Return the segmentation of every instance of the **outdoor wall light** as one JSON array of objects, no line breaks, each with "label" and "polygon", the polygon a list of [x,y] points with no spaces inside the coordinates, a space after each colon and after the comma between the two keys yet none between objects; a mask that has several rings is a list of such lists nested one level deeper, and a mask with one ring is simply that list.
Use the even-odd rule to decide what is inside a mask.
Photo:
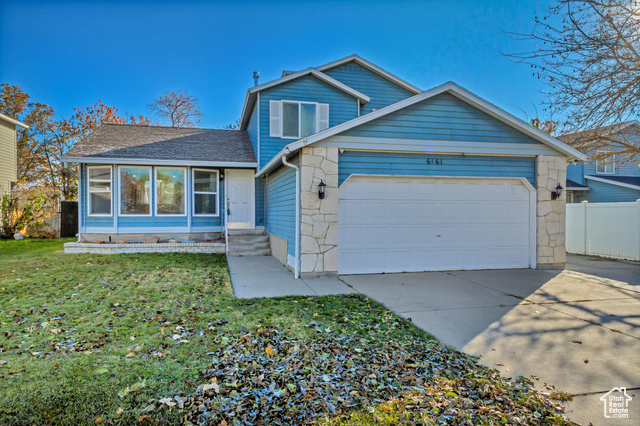
[{"label": "outdoor wall light", "polygon": [[559,183],[558,186],[554,189],[556,189],[556,191],[551,193],[552,199],[553,200],[557,199],[561,196],[563,189],[563,188]]},{"label": "outdoor wall light", "polygon": [[223,181],[224,179],[224,174],[225,173],[221,172],[219,174],[220,181]]},{"label": "outdoor wall light", "polygon": [[325,189],[326,185],[322,179],[321,181],[318,185],[318,193],[319,199],[324,199],[325,197]]}]

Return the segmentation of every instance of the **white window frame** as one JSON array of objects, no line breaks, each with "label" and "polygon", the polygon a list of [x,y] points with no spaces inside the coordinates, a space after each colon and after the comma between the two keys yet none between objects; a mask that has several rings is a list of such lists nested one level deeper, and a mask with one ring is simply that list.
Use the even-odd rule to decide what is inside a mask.
[{"label": "white window frame", "polygon": [[[87,166],[87,200],[88,216],[93,217],[113,217],[113,204],[114,200],[113,191],[113,171],[112,166],[109,165],[105,166]],[[90,169],[109,169],[110,177],[108,181],[110,185],[110,190],[104,190],[92,191],[91,189]],[[92,213],[91,198],[92,193],[111,193],[110,202],[110,210],[108,214],[104,213]],[[95,181],[103,182],[107,182],[107,179],[92,179]]]},{"label": "white window frame", "polygon": [[153,196],[154,179],[153,166],[129,165],[123,165],[118,167],[118,186],[119,184],[118,193],[118,208],[119,216],[126,217],[149,217],[153,216],[153,200],[149,200],[149,214],[134,214],[122,213],[122,196],[121,192],[122,186],[122,168],[145,168],[149,170],[150,183],[151,189],[150,196]]},{"label": "white window frame", "polygon": [[[191,211],[193,217],[220,217],[220,181],[219,175],[220,171],[216,169],[192,168],[191,185],[192,203],[192,213]],[[195,171],[202,171],[216,174],[216,180],[217,184],[216,187],[217,191],[215,192],[195,191]],[[215,194],[216,210],[216,214],[202,213],[195,213],[195,194]]]},{"label": "white window frame", "polygon": [[[188,172],[186,167],[157,166],[153,168],[154,170],[153,184],[154,188],[154,198],[155,196],[154,210],[155,216],[164,217],[183,217],[188,215],[187,206],[188,189],[187,186],[187,174]],[[158,213],[158,204],[159,200],[158,195],[158,185],[157,172],[162,169],[184,169],[184,189],[183,200],[184,214],[174,214]]]},{"label": "white window frame", "polygon": [[[605,160],[610,160],[610,162],[605,163],[604,161],[600,160],[596,160],[596,174],[607,175],[611,175],[615,174],[616,168],[616,158],[615,154],[610,156]],[[612,165],[613,168],[611,172],[607,172],[606,169],[607,165]],[[601,161],[603,163],[604,171],[600,172],[598,169],[600,165]],[[602,154],[609,152],[610,151],[597,151],[596,153],[597,155]]]},{"label": "white window frame", "polygon": [[[315,116],[316,124],[316,133],[318,132],[319,124],[319,116],[318,112],[320,103],[316,102],[300,101],[286,100],[282,100],[280,106],[280,134],[282,139],[288,139],[297,140],[303,138],[299,135],[301,135],[302,120],[301,119],[301,104],[312,104],[316,106],[316,112]],[[285,103],[292,104],[298,104],[298,136],[295,137],[291,136],[284,136],[283,132],[284,126],[284,118],[283,109]]]}]

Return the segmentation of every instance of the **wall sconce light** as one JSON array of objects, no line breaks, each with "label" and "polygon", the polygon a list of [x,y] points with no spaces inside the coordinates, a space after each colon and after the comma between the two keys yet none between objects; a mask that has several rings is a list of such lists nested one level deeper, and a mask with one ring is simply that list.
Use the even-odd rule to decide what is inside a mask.
[{"label": "wall sconce light", "polygon": [[551,197],[553,201],[554,200],[558,199],[561,195],[563,190],[563,188],[559,183],[558,186],[554,189],[556,189],[556,191],[551,193]]},{"label": "wall sconce light", "polygon": [[224,177],[224,173],[222,172],[219,173],[220,181],[223,181],[225,176]]},{"label": "wall sconce light", "polygon": [[319,199],[324,199],[325,197],[325,189],[326,185],[322,179],[321,181],[318,185],[318,193]]}]

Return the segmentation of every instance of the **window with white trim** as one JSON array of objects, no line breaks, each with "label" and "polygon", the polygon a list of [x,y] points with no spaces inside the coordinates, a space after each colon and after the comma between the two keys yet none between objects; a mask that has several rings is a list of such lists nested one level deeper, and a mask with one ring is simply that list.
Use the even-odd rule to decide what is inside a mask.
[{"label": "window with white trim", "polygon": [[87,168],[88,180],[88,211],[90,216],[112,216],[112,170],[111,166],[92,166]]},{"label": "window with white trim", "polygon": [[195,169],[194,167],[193,172],[192,186],[193,190],[193,212],[194,216],[219,216],[219,203],[218,199],[219,187],[218,170]]},{"label": "window with white trim", "polygon": [[[601,174],[615,174],[615,155],[611,155],[603,159],[596,161],[596,173]],[[607,153],[607,151],[597,151],[597,155],[603,155]]]},{"label": "window with white trim", "polygon": [[156,215],[186,215],[186,199],[185,195],[186,177],[186,168],[182,167],[155,167],[156,197]]},{"label": "window with white trim", "polygon": [[137,166],[120,166],[120,215],[151,215],[150,203],[151,201],[151,167]]},{"label": "window with white trim", "polygon": [[329,104],[325,104],[313,102],[292,101],[286,100],[278,101],[270,100],[270,136],[291,139],[303,138],[329,128]]}]

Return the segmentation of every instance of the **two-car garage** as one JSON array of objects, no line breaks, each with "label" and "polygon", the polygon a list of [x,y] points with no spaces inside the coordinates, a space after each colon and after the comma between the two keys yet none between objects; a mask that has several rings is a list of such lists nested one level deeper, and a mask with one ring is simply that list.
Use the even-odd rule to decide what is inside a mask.
[{"label": "two-car garage", "polygon": [[535,213],[536,191],[525,178],[436,177],[351,175],[339,188],[338,274],[354,274],[455,270],[524,268],[535,267],[536,233]]}]

